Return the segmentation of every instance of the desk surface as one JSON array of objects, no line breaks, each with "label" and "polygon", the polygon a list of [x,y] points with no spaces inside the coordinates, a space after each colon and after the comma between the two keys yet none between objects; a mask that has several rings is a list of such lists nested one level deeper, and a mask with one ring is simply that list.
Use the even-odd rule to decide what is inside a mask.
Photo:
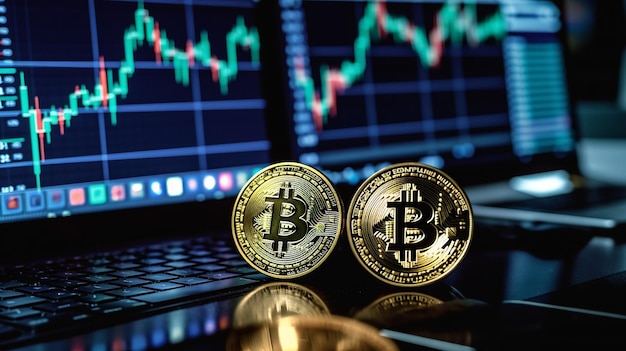
[{"label": "desk surface", "polygon": [[553,237],[509,236],[478,229],[469,253],[453,273],[441,281],[423,288],[403,289],[386,285],[361,269],[344,241],[321,267],[310,275],[294,281],[275,281],[260,285],[235,297],[178,309],[154,316],[60,341],[32,347],[23,350],[140,350],[156,349],[193,350],[225,350],[228,342],[246,340],[237,327],[255,325],[259,321],[277,321],[278,317],[331,315],[346,317],[372,327],[403,350],[515,350],[589,347],[603,349],[626,344],[626,304],[623,299],[626,294],[626,254],[626,242],[607,237],[583,236],[579,233],[549,233]]},{"label": "desk surface", "polygon": [[[241,338],[233,327],[279,316],[317,314],[342,316],[365,323],[392,340],[403,350],[437,349],[444,350],[458,350],[541,349],[579,347],[610,348],[626,344],[626,263],[626,232],[622,238],[568,230],[539,233],[523,233],[493,228],[476,227],[474,240],[467,256],[453,273],[440,282],[420,289],[404,289],[388,286],[369,275],[362,269],[350,251],[346,239],[341,242],[331,256],[316,272],[299,280],[261,285],[236,297],[178,309],[155,316],[61,341],[33,347],[29,350],[145,350],[149,349],[220,350],[234,337]],[[596,157],[598,153],[615,153],[615,144],[610,141],[599,141],[588,145],[582,156],[592,160],[585,171],[598,174],[602,163],[615,156]],[[614,170],[605,174],[605,180],[617,179],[619,173]],[[626,151],[626,142],[614,141],[622,145]]]}]

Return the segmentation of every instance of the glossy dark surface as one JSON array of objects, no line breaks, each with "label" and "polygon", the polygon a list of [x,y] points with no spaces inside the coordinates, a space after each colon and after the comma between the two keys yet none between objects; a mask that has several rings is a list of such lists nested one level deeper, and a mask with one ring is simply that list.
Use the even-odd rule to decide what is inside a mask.
[{"label": "glossy dark surface", "polygon": [[[110,328],[106,328],[27,348],[23,350],[146,350],[150,349],[225,350],[228,339],[237,336],[233,327],[255,322],[258,314],[265,315],[268,304],[275,318],[289,314],[306,314],[306,309],[288,310],[300,298],[306,300],[314,296],[316,304],[323,306],[324,313],[354,318],[380,329],[382,335],[389,337],[403,350],[421,349],[425,344],[438,349],[456,350],[477,349],[514,349],[564,347],[573,345],[609,347],[626,341],[624,334],[617,331],[626,327],[626,305],[623,301],[626,285],[626,242],[614,236],[593,234],[580,231],[510,232],[479,228],[468,255],[455,271],[441,282],[419,289],[403,289],[386,285],[362,270],[349,250],[344,237],[331,257],[320,269],[305,277],[289,282],[309,293],[291,295],[286,304],[280,294],[266,294],[262,303],[248,303],[264,285],[240,293],[236,298],[204,302]],[[241,312],[242,301],[248,301],[245,313]],[[276,297],[276,306],[272,306],[271,296]],[[375,307],[382,301],[385,308]]]}]

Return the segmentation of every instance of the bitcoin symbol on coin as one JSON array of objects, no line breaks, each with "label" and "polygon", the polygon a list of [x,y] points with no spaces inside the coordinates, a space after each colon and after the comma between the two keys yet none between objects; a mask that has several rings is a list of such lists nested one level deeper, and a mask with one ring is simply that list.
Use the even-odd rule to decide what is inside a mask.
[{"label": "bitcoin symbol on coin", "polygon": [[416,260],[418,250],[430,247],[435,243],[437,235],[437,228],[431,224],[435,213],[432,207],[427,203],[422,201],[419,191],[414,184],[407,184],[401,192],[401,200],[387,202],[387,207],[395,210],[395,217],[393,230],[386,233],[390,240],[387,244],[387,251],[396,253],[396,257],[400,263],[409,263]]},{"label": "bitcoin symbol on coin", "polygon": [[315,269],[324,262],[335,246],[342,229],[343,206],[340,199],[329,180],[319,171],[309,166],[294,162],[284,162],[271,165],[258,172],[244,185],[235,201],[232,218],[232,233],[237,248],[241,255],[252,267],[265,274],[277,278],[295,278],[306,274]]},{"label": "bitcoin symbol on coin", "polygon": [[439,169],[418,163],[401,163],[383,169],[375,173],[360,186],[352,200],[348,212],[348,231],[350,247],[362,266],[373,275],[390,284],[401,286],[419,286],[429,284],[446,276],[456,267],[466,254],[472,237],[473,221],[469,199],[455,181]]},{"label": "bitcoin symbol on coin", "polygon": [[302,239],[306,233],[307,229],[307,224],[302,217],[306,211],[306,203],[301,199],[294,196],[294,190],[287,184],[279,189],[278,197],[266,197],[265,201],[272,204],[272,217],[270,230],[269,234],[264,235],[264,239],[273,240],[272,249],[277,252],[279,251],[278,243],[282,243],[282,251],[287,251],[288,247],[287,242],[297,241]]}]

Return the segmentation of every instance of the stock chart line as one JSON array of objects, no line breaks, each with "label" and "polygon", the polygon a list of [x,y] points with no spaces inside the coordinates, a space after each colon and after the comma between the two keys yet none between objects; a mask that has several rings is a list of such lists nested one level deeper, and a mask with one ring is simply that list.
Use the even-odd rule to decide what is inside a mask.
[{"label": "stock chart line", "polygon": [[313,78],[304,71],[303,57],[297,57],[295,64],[297,84],[304,90],[307,107],[312,113],[316,129],[320,132],[327,123],[328,117],[337,114],[337,94],[348,88],[361,78],[367,67],[367,56],[372,44],[390,35],[397,42],[408,43],[424,67],[435,67],[440,63],[444,50],[444,43],[448,41],[457,46],[465,39],[471,45],[477,45],[491,38],[500,39],[506,34],[506,24],[503,15],[498,11],[478,23],[476,5],[469,3],[462,7],[456,2],[447,2],[435,16],[433,28],[427,34],[427,30],[414,24],[406,17],[389,14],[384,0],[367,3],[363,15],[358,22],[358,34],[353,43],[354,55],[353,61],[347,60],[343,61],[338,68],[329,68],[327,64],[320,67],[320,88],[316,87]]},{"label": "stock chart line", "polygon": [[39,96],[34,96],[34,106],[30,105],[29,91],[24,72],[20,72],[19,98],[22,117],[29,119],[33,172],[36,179],[37,189],[41,189],[41,165],[45,160],[45,151],[44,144],[50,144],[52,125],[58,126],[60,135],[65,135],[65,127],[70,127],[72,118],[78,116],[80,107],[97,109],[101,107],[109,111],[112,126],[117,124],[118,98],[125,99],[129,91],[129,81],[135,71],[135,51],[146,45],[152,47],[157,65],[170,64],[173,68],[175,82],[188,87],[190,76],[190,69],[197,64],[210,68],[212,81],[219,84],[221,95],[228,94],[228,85],[238,74],[239,59],[237,55],[237,47],[250,51],[252,65],[259,65],[260,43],[257,28],[246,26],[243,17],[237,17],[235,25],[226,35],[226,60],[221,60],[211,53],[211,46],[207,30],[201,31],[199,41],[195,44],[188,38],[184,49],[177,48],[174,42],[167,38],[166,31],[159,28],[159,23],[148,12],[140,1],[134,15],[134,23],[124,31],[124,57],[117,71],[117,81],[113,81],[114,75],[113,69],[106,69],[104,57],[99,56],[99,68],[97,80],[92,92],[84,85],[76,85],[75,90],[68,95],[68,104],[58,108],[52,105],[47,109],[40,108]]}]

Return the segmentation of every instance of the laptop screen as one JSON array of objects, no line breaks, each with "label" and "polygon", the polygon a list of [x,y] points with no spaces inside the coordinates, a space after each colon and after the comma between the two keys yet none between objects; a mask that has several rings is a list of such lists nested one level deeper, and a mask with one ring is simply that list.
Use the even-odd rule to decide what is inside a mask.
[{"label": "laptop screen", "polygon": [[575,136],[570,111],[562,41],[563,24],[561,6],[549,1],[385,1],[280,0],[286,78],[293,90],[288,98],[291,118],[293,156],[302,161],[323,168],[336,183],[357,184],[382,166],[399,161],[417,161],[440,167],[465,184],[508,178],[514,175],[567,167],[575,163]]},{"label": "laptop screen", "polygon": [[256,170],[269,163],[270,143],[266,134],[265,115],[260,83],[261,71],[259,34],[255,23],[253,2],[244,0],[212,1],[128,1],[84,0],[78,1],[10,0],[0,2],[0,191],[0,223],[50,217],[59,217],[112,210],[233,197]]}]

